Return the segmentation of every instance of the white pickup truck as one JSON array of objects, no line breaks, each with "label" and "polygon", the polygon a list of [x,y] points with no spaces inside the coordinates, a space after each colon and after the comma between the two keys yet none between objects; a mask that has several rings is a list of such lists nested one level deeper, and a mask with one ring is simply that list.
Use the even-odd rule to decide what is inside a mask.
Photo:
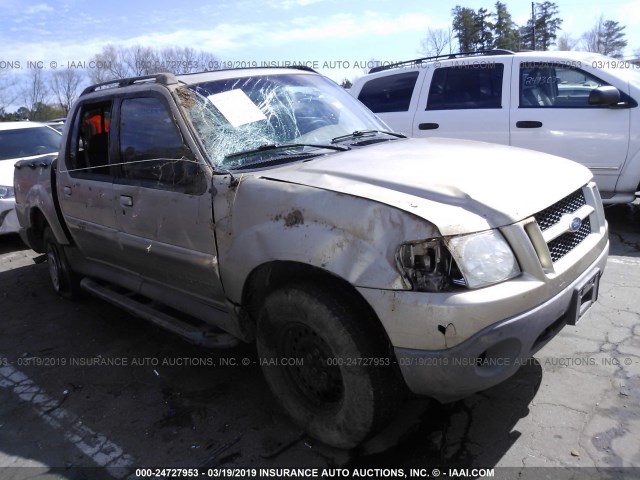
[{"label": "white pickup truck", "polygon": [[63,296],[72,297],[83,289],[199,344],[222,347],[256,341],[264,373],[274,395],[300,427],[324,442],[341,447],[354,447],[390,420],[406,390],[450,402],[503,381],[566,325],[574,325],[597,298],[599,280],[606,263],[609,244],[601,200],[589,170],[573,162],[529,150],[451,139],[409,139],[385,129],[375,116],[333,82],[308,69],[271,69],[228,70],[180,76],[166,75],[119,80],[87,88],[71,110],[59,157],[22,160],[15,165],[16,210],[22,238],[36,251],[45,252],[53,287]]},{"label": "white pickup truck", "polygon": [[[568,158],[587,166],[593,173],[604,203],[625,203],[634,201],[640,182],[640,65],[586,52],[514,52],[495,50],[470,54],[443,55],[377,67],[353,83],[350,93],[366,105],[394,130],[415,137],[444,137],[477,140],[527,148]],[[558,174],[551,168],[547,174],[551,176]]]}]

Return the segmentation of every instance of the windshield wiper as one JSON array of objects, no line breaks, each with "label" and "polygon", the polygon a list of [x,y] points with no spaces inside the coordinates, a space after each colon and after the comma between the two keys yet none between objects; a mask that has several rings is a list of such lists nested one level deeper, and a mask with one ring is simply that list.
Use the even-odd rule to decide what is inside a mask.
[{"label": "windshield wiper", "polygon": [[351,149],[349,147],[336,145],[324,144],[291,143],[284,143],[282,144],[269,144],[263,145],[254,149],[246,150],[226,155],[224,158],[228,159],[246,155],[250,155],[267,151],[279,149],[298,147],[310,147],[340,151],[346,151]]},{"label": "windshield wiper", "polygon": [[333,144],[349,139],[378,134],[384,134],[399,138],[408,138],[404,135],[399,133],[387,131],[379,130],[365,130],[359,131],[357,130],[349,134],[339,136],[332,139],[331,142]]}]

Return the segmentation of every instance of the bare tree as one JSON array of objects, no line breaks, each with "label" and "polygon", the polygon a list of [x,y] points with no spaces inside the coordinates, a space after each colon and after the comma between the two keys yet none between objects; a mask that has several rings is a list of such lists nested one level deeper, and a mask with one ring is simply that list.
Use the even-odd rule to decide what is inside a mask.
[{"label": "bare tree", "polygon": [[49,95],[42,69],[34,68],[29,71],[28,78],[23,87],[22,92],[25,104],[30,113],[29,118],[30,120],[34,120],[38,119],[39,110],[44,106]]},{"label": "bare tree", "polygon": [[557,42],[557,51],[571,51],[577,46],[579,41],[573,38],[567,33],[565,32],[558,37]]},{"label": "bare tree", "polygon": [[162,69],[159,66],[159,58],[154,49],[148,47],[144,47],[140,45],[136,45],[128,49],[123,49],[121,55],[127,67],[127,76],[136,76],[149,75],[157,73]]},{"label": "bare tree", "polygon": [[188,47],[182,48],[178,47],[159,49],[137,45],[128,48],[109,45],[92,58],[97,64],[106,67],[89,72],[90,79],[94,83],[115,79],[154,74],[164,72],[178,74],[209,70],[213,70],[217,64],[215,54],[203,51],[198,51]]},{"label": "bare tree", "polygon": [[101,52],[93,56],[91,60],[95,63],[96,68],[88,70],[88,75],[91,83],[99,83],[115,79],[130,77],[128,66],[124,57],[124,49],[111,45],[107,45]]},{"label": "bare tree", "polygon": [[421,50],[418,52],[427,56],[438,56],[448,49],[451,54],[451,32],[447,29],[435,29],[429,28],[426,37],[421,40]]},{"label": "bare tree", "polygon": [[79,88],[82,81],[83,77],[79,70],[75,69],[66,69],[53,72],[50,81],[51,90],[61,107],[64,111],[65,115],[69,113],[71,106],[77,97],[79,92]]},{"label": "bare tree", "polygon": [[593,27],[582,35],[582,47],[587,51],[600,53],[601,47],[601,39],[603,35],[603,29],[604,17],[600,16]]},{"label": "bare tree", "polygon": [[197,60],[201,70],[205,71],[209,71],[219,69],[218,65],[220,63],[217,57],[213,54],[205,51],[201,51],[198,55]]},{"label": "bare tree", "polygon": [[15,90],[16,83],[16,77],[11,75],[8,70],[0,70],[0,114],[5,112],[6,108],[10,106],[18,97],[18,96]]}]

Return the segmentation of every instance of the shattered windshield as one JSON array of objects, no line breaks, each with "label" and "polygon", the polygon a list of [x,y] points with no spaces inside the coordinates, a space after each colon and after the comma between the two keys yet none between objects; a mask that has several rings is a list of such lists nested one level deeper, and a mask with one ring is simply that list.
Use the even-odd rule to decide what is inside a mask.
[{"label": "shattered windshield", "polygon": [[335,153],[336,149],[331,147],[331,139],[357,131],[386,129],[385,125],[340,87],[324,77],[307,74],[278,74],[263,76],[254,76],[219,80],[191,85],[178,91],[182,105],[187,112],[213,166],[227,169],[242,168],[272,160],[289,161],[318,154]]}]

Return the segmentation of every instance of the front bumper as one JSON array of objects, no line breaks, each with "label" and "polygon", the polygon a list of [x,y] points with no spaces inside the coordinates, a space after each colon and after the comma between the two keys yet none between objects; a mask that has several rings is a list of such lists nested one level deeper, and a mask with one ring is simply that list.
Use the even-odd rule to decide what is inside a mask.
[{"label": "front bumper", "polygon": [[[396,347],[395,352],[402,374],[410,390],[417,394],[433,397],[442,402],[454,401],[495,385],[515,374],[520,367],[562,329],[590,306],[589,301],[597,298],[597,283],[593,281],[600,276],[604,270],[608,253],[608,246],[584,273],[555,296],[542,304],[524,313],[488,326],[463,342],[445,350],[424,350]],[[582,301],[575,299],[580,290],[584,295]]]},{"label": "front bumper", "polygon": [[8,199],[0,199],[0,234],[17,233],[19,230],[19,223],[16,215],[15,204],[15,198],[10,198]]}]

